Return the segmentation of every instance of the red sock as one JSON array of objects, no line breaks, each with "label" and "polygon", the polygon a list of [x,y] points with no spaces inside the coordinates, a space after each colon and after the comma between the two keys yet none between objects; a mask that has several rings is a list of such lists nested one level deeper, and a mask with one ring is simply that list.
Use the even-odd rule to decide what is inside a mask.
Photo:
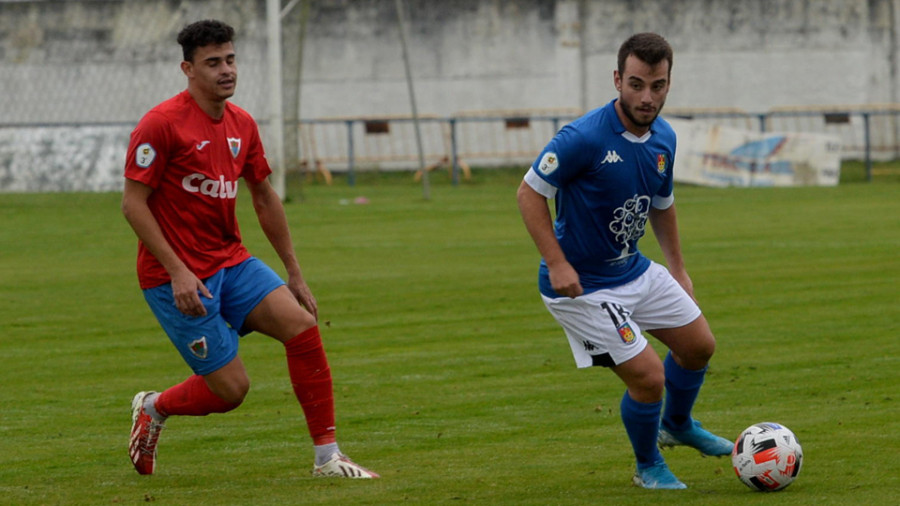
[{"label": "red sock", "polygon": [[216,396],[209,388],[202,376],[193,375],[183,382],[167,389],[160,394],[155,403],[156,410],[163,416],[177,415],[198,416],[203,416],[213,413],[224,413],[237,407],[241,403],[235,404],[229,403]]},{"label": "red sock", "polygon": [[294,392],[304,412],[311,437],[316,445],[335,443],[334,402],[330,370],[317,326],[314,326],[284,343],[286,352],[289,373]]}]

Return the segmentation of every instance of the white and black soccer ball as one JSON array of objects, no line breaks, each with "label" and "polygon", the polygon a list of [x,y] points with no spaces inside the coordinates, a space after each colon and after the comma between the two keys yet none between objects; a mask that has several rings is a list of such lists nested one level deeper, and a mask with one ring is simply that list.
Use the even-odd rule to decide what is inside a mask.
[{"label": "white and black soccer ball", "polygon": [[732,461],[735,472],[740,480],[754,491],[775,491],[782,490],[793,482],[800,472],[803,458],[801,445],[791,430],[777,423],[763,422],[751,426],[744,430],[737,439],[732,454]]}]

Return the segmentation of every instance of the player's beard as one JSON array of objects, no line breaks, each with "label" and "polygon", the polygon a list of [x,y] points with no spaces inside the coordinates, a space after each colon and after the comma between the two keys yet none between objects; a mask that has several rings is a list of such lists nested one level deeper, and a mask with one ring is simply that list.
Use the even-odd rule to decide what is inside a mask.
[{"label": "player's beard", "polygon": [[640,120],[634,115],[632,111],[632,107],[628,105],[623,101],[624,106],[621,108],[624,114],[629,120],[632,124],[636,126],[641,128],[648,127],[652,124],[661,112],[663,108],[665,102],[662,102],[656,109],[655,113],[648,121],[644,121]]},{"label": "player's beard", "polygon": [[236,90],[237,80],[237,76],[233,76],[231,87],[225,87],[217,84],[217,94],[219,98],[224,100],[231,98],[234,94]]}]

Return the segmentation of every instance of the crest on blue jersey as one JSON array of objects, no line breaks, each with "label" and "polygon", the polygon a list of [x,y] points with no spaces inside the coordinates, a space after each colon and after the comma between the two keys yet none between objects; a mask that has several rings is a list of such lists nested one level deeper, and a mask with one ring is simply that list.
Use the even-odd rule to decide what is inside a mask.
[{"label": "crest on blue jersey", "polygon": [[226,138],[232,155],[235,159],[240,152],[241,146],[241,138]]},{"label": "crest on blue jersey", "polygon": [[659,154],[657,159],[658,165],[658,170],[659,174],[664,174],[666,169],[667,162],[667,158],[665,154]]}]

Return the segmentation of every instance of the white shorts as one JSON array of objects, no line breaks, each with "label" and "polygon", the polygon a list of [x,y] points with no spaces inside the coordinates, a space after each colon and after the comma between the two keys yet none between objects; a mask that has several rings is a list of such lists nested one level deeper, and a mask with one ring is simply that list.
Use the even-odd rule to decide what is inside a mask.
[{"label": "white shorts", "polygon": [[568,338],[578,368],[597,366],[609,367],[621,364],[639,354],[647,346],[647,340],[640,331],[680,327],[695,321],[701,314],[699,307],[662,265],[652,262],[647,271],[634,281],[614,288],[599,290],[573,299],[568,297],[551,298],[541,295],[546,307],[563,328]]}]

